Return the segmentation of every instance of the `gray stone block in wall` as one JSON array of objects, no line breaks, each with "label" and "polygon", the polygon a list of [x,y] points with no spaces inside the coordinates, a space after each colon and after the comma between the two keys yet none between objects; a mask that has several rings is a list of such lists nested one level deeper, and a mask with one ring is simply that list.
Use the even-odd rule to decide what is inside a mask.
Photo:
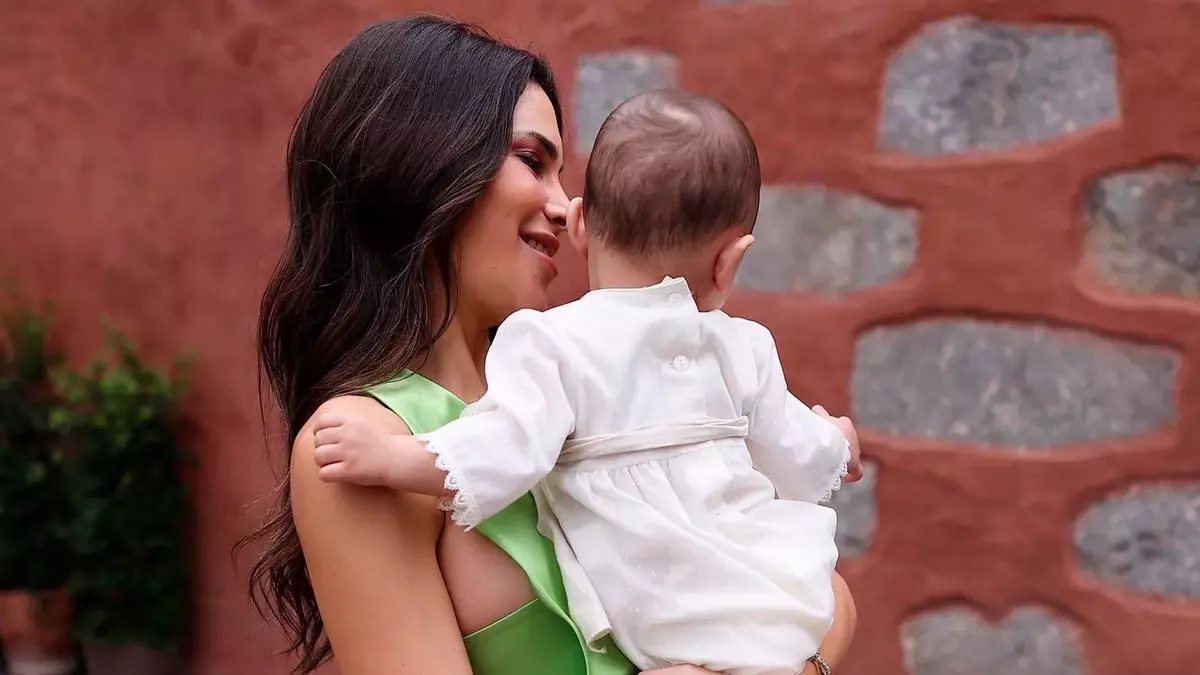
[{"label": "gray stone block in wall", "polygon": [[971,17],[958,17],[929,25],[913,37],[889,62],[884,85],[882,121],[877,144],[882,149],[927,156],[1005,149],[1059,137],[1120,117],[1115,50],[1108,34],[1098,29],[1062,25],[1020,26],[987,22]]},{"label": "gray stone block in wall", "polygon": [[1053,328],[1045,325],[993,322],[968,319],[932,319],[906,325],[876,327],[862,333],[857,341],[851,384],[852,416],[860,426],[895,435],[953,440],[1013,448],[1043,449],[1059,445],[1129,437],[1150,432],[1172,422],[1177,414],[1174,392],[1180,369],[1180,355],[1170,349],[1115,340],[1078,330]]},{"label": "gray stone block in wall", "polygon": [[677,67],[675,56],[662,52],[633,49],[585,55],[581,60],[577,69],[574,144],[577,153],[585,155],[590,152],[602,123],[619,104],[640,93],[653,90],[676,87]]},{"label": "gray stone block in wall", "polygon": [[1178,295],[1193,298],[1200,297],[1200,166],[1160,165],[1140,170],[1116,173],[1103,178],[1092,185],[1088,195],[1088,212],[1087,261],[1108,282],[1135,292]]},{"label": "gray stone block in wall", "polygon": [[968,607],[956,606],[921,613],[903,623],[901,630],[906,669],[910,675],[1082,675],[1088,671],[1080,629],[1047,609],[1030,606],[1018,608],[1002,621],[992,625]]},{"label": "gray stone block in wall", "polygon": [[906,272],[914,262],[917,246],[917,212],[910,208],[888,206],[858,194],[831,189],[822,185],[770,186],[763,189],[755,232],[756,241],[739,270],[736,283],[743,288],[768,291],[816,293],[838,295],[888,283]]},{"label": "gray stone block in wall", "polygon": [[1137,486],[1102,500],[1088,508],[1076,522],[1074,535],[1076,552],[1081,569],[1113,586],[1143,593],[1194,600],[1200,598],[1200,482],[1187,484],[1149,484]]},{"label": "gray stone block in wall", "polygon": [[876,491],[877,479],[877,467],[874,462],[863,461],[864,474],[862,479],[853,483],[844,483],[828,504],[838,514],[836,540],[840,559],[851,559],[860,557],[866,553],[872,543],[877,523]]}]

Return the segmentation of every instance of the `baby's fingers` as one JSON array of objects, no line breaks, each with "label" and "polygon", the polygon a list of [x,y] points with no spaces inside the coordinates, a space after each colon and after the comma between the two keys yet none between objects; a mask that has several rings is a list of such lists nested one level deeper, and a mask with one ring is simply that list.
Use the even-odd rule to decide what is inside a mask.
[{"label": "baby's fingers", "polygon": [[863,470],[861,462],[855,461],[849,465],[847,473],[843,478],[843,482],[856,482],[862,479],[863,475]]},{"label": "baby's fingers", "polygon": [[314,445],[318,448],[328,445],[336,444],[344,439],[344,428],[340,426],[325,427],[315,430],[314,437]]},{"label": "baby's fingers", "polygon": [[343,462],[346,458],[345,448],[337,444],[327,444],[325,445],[319,445],[315,448],[314,455],[315,460],[318,466],[323,467],[337,463]]},{"label": "baby's fingers", "polygon": [[334,413],[322,413],[315,418],[313,425],[314,432],[318,433],[324,430],[343,426],[344,420],[341,416]]},{"label": "baby's fingers", "polygon": [[326,482],[347,482],[347,467],[345,463],[341,461],[321,466],[319,470],[319,475],[320,479]]},{"label": "baby's fingers", "polygon": [[853,442],[857,437],[857,433],[852,420],[844,415],[839,417],[828,417],[827,419],[838,428],[847,439]]}]

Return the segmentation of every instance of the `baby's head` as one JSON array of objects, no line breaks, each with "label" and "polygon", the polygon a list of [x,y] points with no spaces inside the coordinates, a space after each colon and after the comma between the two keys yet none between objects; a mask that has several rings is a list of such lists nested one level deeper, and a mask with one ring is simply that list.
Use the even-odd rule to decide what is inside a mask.
[{"label": "baby's head", "polygon": [[607,256],[618,256],[648,272],[685,277],[698,296],[706,292],[720,251],[752,230],[758,211],[761,174],[757,151],[748,129],[732,111],[711,98],[678,90],[664,90],[639,94],[619,106],[601,126],[587,168],[582,214],[592,258],[600,247]]}]

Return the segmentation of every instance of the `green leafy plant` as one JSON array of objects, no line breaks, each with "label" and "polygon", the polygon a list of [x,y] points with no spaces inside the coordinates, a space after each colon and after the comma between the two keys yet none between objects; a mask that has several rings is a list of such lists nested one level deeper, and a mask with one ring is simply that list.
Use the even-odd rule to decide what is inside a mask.
[{"label": "green leafy plant", "polygon": [[14,295],[6,292],[5,307],[0,313],[0,590],[47,590],[61,587],[72,565],[64,540],[64,530],[70,517],[70,505],[63,485],[63,459],[56,434],[51,429],[50,420],[56,401],[50,375],[62,358],[50,345],[51,322],[48,311],[34,311],[10,307]]},{"label": "green leafy plant", "polygon": [[191,515],[189,494],[180,470],[191,457],[179,439],[177,413],[186,385],[187,360],[181,359],[170,372],[143,363],[130,339],[118,331],[109,331],[109,353],[82,370],[64,372],[58,382],[64,404],[53,414],[53,427],[62,434],[70,453],[66,474],[76,513],[67,534],[76,563],[67,583],[81,637],[110,645],[139,644],[158,649],[172,647],[187,630],[191,614],[191,584],[188,530]]}]

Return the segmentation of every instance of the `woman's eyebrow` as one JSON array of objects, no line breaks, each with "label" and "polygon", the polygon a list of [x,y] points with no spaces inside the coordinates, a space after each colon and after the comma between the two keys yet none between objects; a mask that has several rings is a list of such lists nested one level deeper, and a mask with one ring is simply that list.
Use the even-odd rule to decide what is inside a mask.
[{"label": "woman's eyebrow", "polygon": [[538,143],[551,161],[558,161],[560,153],[556,145],[546,136],[536,131],[520,131],[517,136],[529,137]]}]

